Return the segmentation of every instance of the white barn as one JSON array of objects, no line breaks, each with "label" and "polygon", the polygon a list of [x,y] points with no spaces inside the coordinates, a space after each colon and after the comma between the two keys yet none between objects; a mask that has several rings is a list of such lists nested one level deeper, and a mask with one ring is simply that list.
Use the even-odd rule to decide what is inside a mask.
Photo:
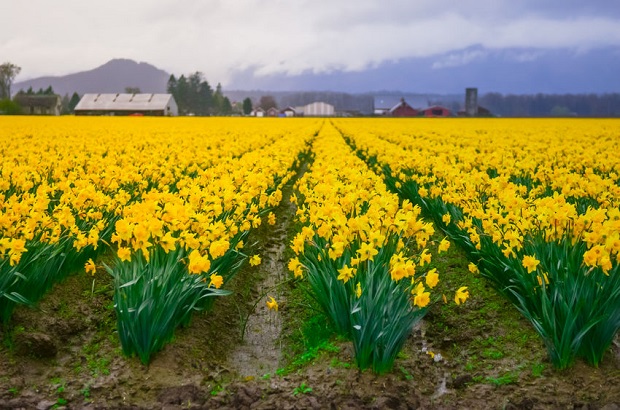
[{"label": "white barn", "polygon": [[117,94],[85,94],[81,99],[75,108],[75,115],[141,115],[164,116],[178,116],[178,107],[172,95],[170,94],[133,94],[119,93]]},{"label": "white barn", "polygon": [[303,107],[303,112],[304,116],[334,116],[335,112],[334,106],[330,104],[323,102],[314,102]]}]

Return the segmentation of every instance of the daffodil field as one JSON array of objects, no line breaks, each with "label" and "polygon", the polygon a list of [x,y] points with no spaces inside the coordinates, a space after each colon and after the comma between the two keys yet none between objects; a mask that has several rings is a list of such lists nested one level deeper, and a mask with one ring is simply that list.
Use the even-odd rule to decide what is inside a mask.
[{"label": "daffodil field", "polygon": [[[427,269],[431,259],[429,239],[434,232],[432,224],[419,218],[421,209],[407,201],[400,203],[397,195],[389,192],[381,177],[375,174],[356,156],[332,124],[325,124],[311,147],[314,157],[310,170],[297,182],[298,198],[294,198],[298,204],[297,218],[301,229],[292,240],[292,247],[297,257],[290,260],[289,267],[299,278],[307,275],[315,298],[328,317],[333,321],[339,333],[353,340],[357,365],[362,369],[369,367],[379,373],[389,370],[413,327],[423,316],[431,300],[441,298],[430,294],[440,278],[436,269]],[[443,240],[439,247],[450,246]],[[461,295],[467,291],[461,288]]]},{"label": "daffodil field", "polygon": [[412,123],[404,121],[379,122],[351,121],[339,123],[341,132],[395,192],[421,206],[434,223],[469,253],[471,272],[479,272],[507,297],[530,322],[543,339],[552,362],[560,369],[570,365],[580,356],[595,366],[599,364],[620,328],[620,155],[620,123],[616,120],[520,120],[470,120]]},{"label": "daffodil field", "polygon": [[261,224],[278,224],[274,210],[283,200],[283,186],[293,184],[292,202],[296,208],[288,265],[294,280],[307,282],[313,297],[339,333],[352,342],[357,366],[381,373],[389,371],[412,329],[434,303],[467,303],[468,289],[462,285],[443,294],[436,290],[443,273],[429,266],[434,256],[458,244],[471,260],[470,269],[460,275],[482,275],[530,321],[542,338],[556,368],[569,367],[578,356],[598,366],[620,327],[620,120],[433,119],[339,119],[0,117],[0,319],[7,324],[17,304],[35,305],[53,285],[71,274],[88,274],[104,267],[113,278],[118,334],[124,352],[146,362],[172,338],[176,328],[188,324],[194,311],[209,310],[217,297],[230,294],[230,282],[248,259],[252,232]]},{"label": "daffodil field", "polygon": [[281,201],[281,188],[295,173],[296,164],[319,127],[317,120],[294,124],[265,123],[247,128],[235,121],[170,123],[160,120],[147,121],[137,129],[127,119],[79,118],[58,119],[12,118],[2,126],[2,156],[1,249],[0,300],[3,320],[7,322],[16,303],[33,304],[55,283],[73,271],[95,269],[96,250],[109,249],[114,253],[114,260],[103,262],[115,281],[115,302],[120,340],[125,353],[138,355],[144,363],[172,337],[175,328],[188,322],[192,311],[210,307],[212,296],[227,294],[223,288],[244,261],[243,242],[250,230],[260,225],[263,215],[272,220],[269,210]]}]

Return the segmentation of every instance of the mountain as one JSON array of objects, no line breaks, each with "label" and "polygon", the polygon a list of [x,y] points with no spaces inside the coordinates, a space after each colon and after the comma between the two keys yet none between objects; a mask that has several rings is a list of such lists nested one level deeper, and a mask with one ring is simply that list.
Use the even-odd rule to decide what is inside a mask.
[{"label": "mountain", "polygon": [[256,67],[236,71],[226,87],[237,89],[259,89],[276,91],[297,90],[315,91],[328,90],[350,93],[370,93],[374,95],[386,93],[376,90],[397,90],[401,92],[421,94],[463,94],[466,87],[478,87],[481,93],[496,92],[507,94],[558,94],[615,93],[620,92],[620,46],[585,50],[556,49],[550,50],[531,48],[490,49],[482,46],[473,46],[467,48],[433,56],[405,58],[380,64],[363,70],[348,72],[334,70],[329,72],[315,73],[310,71],[297,75],[274,74],[270,75],[255,75]]},{"label": "mountain", "polygon": [[61,95],[77,93],[81,95],[85,93],[123,93],[126,87],[139,88],[142,93],[166,93],[166,87],[170,74],[144,62],[139,63],[129,59],[114,59],[96,68],[90,70],[62,76],[51,76],[32,79],[13,84],[12,91],[27,90],[30,86],[34,91],[47,88],[51,85],[55,92]]}]

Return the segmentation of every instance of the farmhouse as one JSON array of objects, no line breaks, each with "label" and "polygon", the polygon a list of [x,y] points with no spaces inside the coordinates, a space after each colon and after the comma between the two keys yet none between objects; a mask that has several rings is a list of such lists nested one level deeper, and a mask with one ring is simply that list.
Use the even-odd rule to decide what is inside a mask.
[{"label": "farmhouse", "polygon": [[281,116],[289,117],[293,117],[296,116],[296,112],[295,108],[289,106],[284,109],[280,111]]},{"label": "farmhouse", "polygon": [[250,114],[250,116],[260,117],[264,117],[265,115],[265,111],[262,107],[258,107],[258,108],[253,109]]},{"label": "farmhouse", "polygon": [[276,117],[280,114],[279,113],[278,109],[274,107],[270,107],[266,112],[266,116],[271,117]]},{"label": "farmhouse", "polygon": [[400,102],[391,108],[386,114],[395,117],[412,117],[417,116],[419,112],[407,103],[404,98],[401,98]]},{"label": "farmhouse", "polygon": [[170,94],[130,94],[120,93],[118,94],[85,94],[81,99],[75,108],[75,115],[138,115],[161,116],[174,116],[178,115],[178,107],[172,95]]},{"label": "farmhouse", "polygon": [[24,114],[37,115],[60,115],[62,104],[60,95],[50,95],[30,94],[19,92],[14,97],[14,101],[21,106]]}]

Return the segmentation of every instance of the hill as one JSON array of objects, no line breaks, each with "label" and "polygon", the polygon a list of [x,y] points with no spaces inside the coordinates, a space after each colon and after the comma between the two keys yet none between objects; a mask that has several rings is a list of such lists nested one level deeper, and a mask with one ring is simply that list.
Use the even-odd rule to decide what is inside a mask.
[{"label": "hill", "polygon": [[161,93],[166,92],[166,85],[170,75],[165,71],[145,62],[138,62],[128,59],[114,59],[94,69],[62,76],[50,76],[37,78],[15,83],[11,89],[15,91],[26,90],[30,87],[36,91],[41,88],[45,89],[51,85],[55,92],[60,95],[71,94],[75,92],[81,95],[85,93],[123,93],[126,87],[136,87],[145,93]]}]

